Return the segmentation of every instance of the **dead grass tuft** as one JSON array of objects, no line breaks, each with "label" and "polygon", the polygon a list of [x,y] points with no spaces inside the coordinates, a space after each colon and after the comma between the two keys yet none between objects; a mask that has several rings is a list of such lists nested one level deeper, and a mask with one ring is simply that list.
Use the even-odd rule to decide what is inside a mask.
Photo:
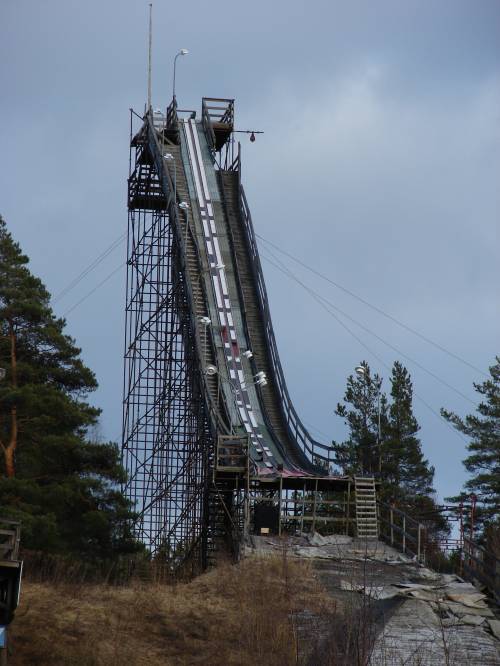
[{"label": "dead grass tuft", "polygon": [[222,566],[190,582],[169,586],[141,585],[119,588],[102,585],[51,585],[44,583],[29,583],[24,586],[21,603],[11,630],[12,666],[42,665],[63,666],[109,666],[113,665],[140,666],[232,665],[243,666],[258,664],[281,666],[304,663],[300,639],[300,617],[304,612],[325,617],[333,613],[333,602],[319,586],[308,563],[288,559],[285,549],[281,556],[248,559],[235,566]]}]

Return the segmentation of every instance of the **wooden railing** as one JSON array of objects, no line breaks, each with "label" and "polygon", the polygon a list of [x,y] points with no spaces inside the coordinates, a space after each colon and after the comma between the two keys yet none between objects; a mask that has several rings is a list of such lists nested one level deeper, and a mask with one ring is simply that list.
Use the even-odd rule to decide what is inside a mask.
[{"label": "wooden railing", "polygon": [[0,561],[14,561],[18,560],[21,527],[20,522],[2,518],[0,516]]},{"label": "wooden railing", "polygon": [[217,472],[224,473],[245,474],[248,476],[249,459],[248,455],[249,449],[249,440],[248,436],[241,437],[234,435],[219,436],[217,441],[216,460],[215,468]]},{"label": "wooden railing", "polygon": [[[214,153],[221,148],[229,136],[233,129],[234,119],[234,99],[212,98],[203,97],[202,100],[202,123],[207,139],[210,148]],[[216,132],[222,130],[224,134],[222,142],[218,142]]]}]

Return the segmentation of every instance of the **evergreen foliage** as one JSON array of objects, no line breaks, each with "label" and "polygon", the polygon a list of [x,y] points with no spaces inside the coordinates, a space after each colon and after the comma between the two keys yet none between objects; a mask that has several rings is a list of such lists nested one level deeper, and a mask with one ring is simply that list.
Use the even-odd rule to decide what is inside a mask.
[{"label": "evergreen foliage", "polygon": [[400,362],[395,362],[392,368],[390,402],[381,390],[382,380],[377,374],[372,376],[367,361],[362,361],[363,373],[358,376],[349,376],[343,404],[338,404],[335,413],[343,418],[349,430],[348,438],[341,444],[333,442],[335,462],[345,474],[370,473],[380,478],[380,495],[382,500],[396,502],[400,508],[407,511],[415,517],[427,516],[430,529],[445,529],[444,521],[435,513],[436,508],[433,485],[434,469],[423,456],[420,439],[416,436],[420,428],[413,413],[413,386],[407,369]]},{"label": "evergreen foliage", "polygon": [[55,317],[50,306],[50,296],[41,281],[30,273],[28,260],[8,231],[4,221],[0,216],[0,367],[6,369],[6,376],[0,383],[0,502],[3,514],[22,521],[23,547],[89,557],[108,558],[118,553],[136,549],[137,545],[122,527],[131,516],[128,502],[117,489],[124,476],[116,445],[91,441],[88,434],[96,425],[100,412],[86,401],[87,395],[98,387],[95,376],[83,363],[73,340],[64,333],[65,320]]},{"label": "evergreen foliage", "polygon": [[500,530],[500,357],[496,356],[496,363],[489,368],[490,378],[479,384],[474,383],[474,387],[481,398],[476,414],[469,414],[463,419],[455,414],[444,409],[441,410],[442,415],[460,432],[471,439],[467,447],[469,455],[463,462],[466,469],[472,476],[465,484],[464,493],[458,497],[450,499],[456,501],[469,498],[471,494],[475,494],[478,502],[476,520],[477,525],[490,532]]},{"label": "evergreen foliage", "polygon": [[416,436],[420,428],[413,413],[413,387],[408,370],[397,360],[393,365],[391,377],[391,403],[389,409],[388,416],[384,421],[382,444],[383,478],[387,487],[391,489],[392,495],[397,498],[411,497],[418,495],[428,496],[434,493],[433,486],[434,469],[423,456],[420,439]]},{"label": "evergreen foliage", "polygon": [[[335,413],[342,418],[349,429],[349,438],[342,443],[331,443],[335,452],[334,462],[342,469],[343,474],[375,473],[378,469],[378,403],[381,378],[377,375],[371,376],[369,365],[364,360],[360,366],[364,371],[364,376],[356,376],[350,375],[347,379],[347,385],[343,404],[338,403]],[[386,420],[387,402],[385,396],[381,393],[381,419]]]}]

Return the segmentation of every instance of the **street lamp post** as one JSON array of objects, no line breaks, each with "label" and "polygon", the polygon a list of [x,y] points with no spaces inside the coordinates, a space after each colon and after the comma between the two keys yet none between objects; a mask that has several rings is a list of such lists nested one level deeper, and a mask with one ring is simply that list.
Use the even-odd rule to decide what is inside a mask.
[{"label": "street lamp post", "polygon": [[377,435],[378,457],[378,467],[379,475],[381,475],[382,469],[381,443],[381,393],[382,379],[381,377],[377,385],[378,410],[378,426]]},{"label": "street lamp post", "polygon": [[177,58],[180,56],[184,56],[188,54],[190,52],[186,49],[181,49],[176,55],[174,59],[173,74],[173,101],[175,105],[176,99],[175,91],[176,81],[176,66]]}]

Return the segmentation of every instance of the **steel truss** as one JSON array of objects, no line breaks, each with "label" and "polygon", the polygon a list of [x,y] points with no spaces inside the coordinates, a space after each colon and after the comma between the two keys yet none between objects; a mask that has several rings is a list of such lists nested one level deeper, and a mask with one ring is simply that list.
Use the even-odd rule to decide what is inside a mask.
[{"label": "steel truss", "polygon": [[171,195],[161,185],[143,128],[131,141],[127,265],[126,322],[124,366],[123,437],[123,463],[128,473],[124,490],[137,512],[136,533],[155,558],[166,558],[176,570],[186,561],[193,570],[206,567],[208,532],[208,479],[215,445],[208,425],[199,374],[183,264],[182,248],[172,223],[175,210]]}]

